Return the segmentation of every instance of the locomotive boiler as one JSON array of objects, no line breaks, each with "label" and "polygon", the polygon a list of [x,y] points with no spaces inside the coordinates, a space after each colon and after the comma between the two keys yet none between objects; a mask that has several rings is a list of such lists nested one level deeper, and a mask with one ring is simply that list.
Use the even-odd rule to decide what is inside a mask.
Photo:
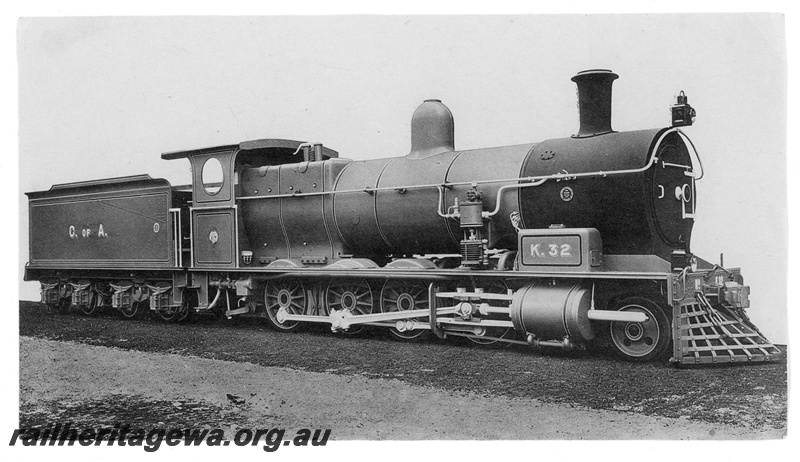
[{"label": "locomotive boiler", "polygon": [[692,125],[695,114],[683,92],[673,106],[671,127],[617,133],[611,126],[611,87],[618,75],[606,70],[589,70],[572,77],[578,88],[580,128],[572,137],[511,146],[456,151],[453,114],[439,100],[424,101],[411,116],[411,152],[398,157],[352,161],[319,144],[268,138],[232,145],[162,154],[162,159],[189,159],[193,184],[182,188],[144,176],[54,186],[50,191],[30,193],[31,256],[25,279],[42,281],[42,300],[56,310],[75,306],[88,315],[103,307],[118,309],[129,318],[150,311],[169,321],[181,321],[193,313],[264,316],[275,329],[288,332],[307,324],[327,324],[336,332],[354,333],[367,326],[386,329],[400,339],[463,337],[480,344],[503,342],[569,349],[605,344],[623,358],[638,361],[670,356],[674,364],[773,360],[781,354],[748,319],[749,293],[739,270],[712,264],[691,253],[690,243],[696,203],[695,183],[704,174],[695,147],[679,127]]}]

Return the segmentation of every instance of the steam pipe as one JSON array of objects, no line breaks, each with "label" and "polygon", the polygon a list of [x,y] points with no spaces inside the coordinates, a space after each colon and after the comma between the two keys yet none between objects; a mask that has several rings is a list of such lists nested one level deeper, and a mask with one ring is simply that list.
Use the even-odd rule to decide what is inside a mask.
[{"label": "steam pipe", "polygon": [[649,169],[655,163],[655,152],[665,136],[674,132],[682,133],[678,128],[672,128],[664,132],[657,142],[653,150],[653,154],[647,164],[641,168],[605,171],[599,171],[576,173],[560,172],[547,175],[486,180],[453,182],[418,185],[381,187],[370,187],[357,189],[324,191],[305,193],[279,194],[267,196],[257,196],[237,197],[237,200],[249,200],[276,199],[294,197],[307,197],[353,193],[370,193],[385,191],[396,191],[401,189],[410,190],[442,188],[451,188],[455,186],[470,186],[474,184],[479,185],[516,182],[507,186],[514,188],[524,187],[531,182],[552,180],[573,179],[587,177],[621,174],[641,173]]},{"label": "steam pipe", "polygon": [[[499,213],[502,194],[509,190],[541,185],[549,180],[573,179],[600,176],[631,174],[640,173],[646,171],[652,167],[656,160],[656,153],[661,143],[666,136],[674,132],[678,133],[682,138],[687,139],[678,128],[672,128],[667,130],[660,136],[653,149],[652,154],[646,165],[640,168],[605,171],[598,171],[577,173],[561,172],[548,175],[500,179],[417,185],[366,188],[360,189],[325,191],[306,193],[280,194],[268,196],[260,196],[238,197],[237,200],[253,200],[276,199],[292,197],[306,197],[353,193],[365,193],[373,194],[380,191],[395,191],[399,189],[412,190],[437,188],[439,192],[439,201],[437,213],[444,218],[454,218],[442,210],[445,187],[449,189],[455,186],[465,186],[514,182],[515,183],[502,186],[498,190],[495,209],[491,212],[484,212],[486,217],[491,217]],[[701,170],[700,176],[694,179],[702,178],[702,165],[699,161],[699,157],[692,144],[690,152],[692,158],[697,160]]]}]

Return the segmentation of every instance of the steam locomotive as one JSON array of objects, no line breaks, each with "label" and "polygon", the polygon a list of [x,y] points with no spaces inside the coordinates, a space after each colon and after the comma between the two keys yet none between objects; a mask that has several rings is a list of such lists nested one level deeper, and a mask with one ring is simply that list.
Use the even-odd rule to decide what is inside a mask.
[{"label": "steam locomotive", "polygon": [[24,279],[41,281],[42,302],[58,312],[73,307],[90,316],[106,306],[131,319],[151,311],[170,323],[184,320],[192,313],[263,316],[278,331],[291,331],[308,324],[325,324],[336,332],[354,333],[367,326],[383,328],[399,339],[463,337],[480,344],[507,343],[567,349],[605,344],[625,360],[644,361],[669,357],[673,364],[770,361],[782,355],[748,319],[749,293],[739,270],[707,262],[689,251],[696,204],[695,183],[703,174],[697,151],[679,127],[692,125],[696,114],[682,91],[672,109],[671,127],[617,133],[611,129],[611,88],[618,76],[609,70],[588,70],[572,77],[578,88],[580,130],[572,137],[519,145],[461,151],[454,150],[454,116],[439,100],[427,100],[418,107],[411,120],[411,151],[405,156],[362,161],[347,160],[323,145],[280,139],[263,139],[231,145],[162,154],[163,160],[186,159],[191,163],[192,185],[178,186],[145,175],[58,185],[46,191],[28,193],[30,217],[30,259]]}]

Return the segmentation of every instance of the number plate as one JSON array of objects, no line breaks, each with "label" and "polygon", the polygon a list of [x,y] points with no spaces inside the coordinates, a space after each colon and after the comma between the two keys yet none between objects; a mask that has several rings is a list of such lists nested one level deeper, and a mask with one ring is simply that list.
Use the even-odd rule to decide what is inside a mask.
[{"label": "number plate", "polygon": [[521,249],[523,265],[568,266],[580,266],[582,263],[581,237],[577,235],[556,235],[554,236],[523,236]]}]

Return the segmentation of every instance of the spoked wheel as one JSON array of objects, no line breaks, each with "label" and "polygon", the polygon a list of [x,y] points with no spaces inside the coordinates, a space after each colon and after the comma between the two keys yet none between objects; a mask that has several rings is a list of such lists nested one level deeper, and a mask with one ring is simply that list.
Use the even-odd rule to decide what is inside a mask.
[{"label": "spoked wheel", "polygon": [[[473,337],[469,337],[469,340],[480,345],[490,345],[498,342],[497,338],[504,339],[514,337],[514,327],[487,327],[485,336],[491,338]],[[497,279],[477,281],[476,287],[482,288],[485,293],[498,294],[507,294],[509,288],[504,281]],[[492,304],[496,304],[500,301],[493,301]]]},{"label": "spoked wheel", "polygon": [[[373,300],[372,291],[367,280],[363,279],[334,279],[329,284],[325,294],[326,307],[328,308],[329,313],[333,310],[345,310],[354,315],[372,314],[373,304]],[[347,334],[357,334],[363,330],[363,325],[355,325],[346,331]]]},{"label": "spoked wheel", "polygon": [[[421,281],[388,280],[383,286],[380,296],[380,308],[382,313],[417,310],[429,308],[428,291],[427,285]],[[420,337],[429,332],[425,329],[421,329],[401,331],[394,327],[389,329],[391,334],[399,339],[408,340],[412,340]],[[416,321],[420,321],[417,317],[412,319]]]},{"label": "spoked wheel", "polygon": [[620,302],[616,305],[615,310],[629,312],[640,312],[646,315],[649,319],[641,323],[625,322],[610,322],[610,335],[614,349],[618,356],[630,361],[643,362],[659,358],[665,354],[671,341],[670,322],[662,309],[655,303],[648,299],[640,297],[631,297]]},{"label": "spoked wheel", "polygon": [[287,332],[297,329],[300,324],[298,321],[286,321],[282,323],[278,322],[277,318],[277,314],[280,309],[284,308],[288,314],[299,315],[305,314],[306,304],[306,291],[301,281],[293,278],[268,283],[265,289],[265,304],[267,319],[270,325],[278,331]]}]

